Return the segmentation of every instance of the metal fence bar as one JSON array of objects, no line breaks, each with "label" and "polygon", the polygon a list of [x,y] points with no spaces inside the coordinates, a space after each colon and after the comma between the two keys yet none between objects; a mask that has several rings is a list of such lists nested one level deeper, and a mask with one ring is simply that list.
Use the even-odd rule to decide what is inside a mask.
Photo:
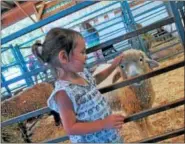
[{"label": "metal fence bar", "polygon": [[154,2],[155,1],[145,1],[148,3],[145,3],[135,8],[131,8],[132,11],[134,11],[147,5]]},{"label": "metal fence bar", "polygon": [[[35,40],[45,35],[45,34],[43,34],[33,39],[23,43],[23,44],[21,44],[19,46],[22,46],[25,45],[27,43],[31,42],[31,41]],[[118,3],[117,2],[116,3],[113,3],[109,5],[108,6],[111,6]],[[104,23],[105,23],[105,22],[102,23],[97,25],[95,27]],[[112,11],[115,10],[115,9],[109,11]],[[62,27],[65,27],[67,24]],[[119,18],[120,16],[115,18]],[[114,17],[112,20],[115,19]],[[88,14],[89,15],[92,13]],[[101,13],[100,15],[102,15]],[[84,17],[86,17],[85,15]],[[107,6],[106,6],[107,7]],[[117,9],[117,8],[116,8]],[[99,9],[100,10],[100,9]],[[93,12],[94,13],[94,12]],[[104,14],[104,13],[103,13]],[[155,13],[156,14],[156,13]],[[99,15],[98,15],[99,16]],[[143,19],[143,18],[142,18]],[[106,21],[107,22],[107,21]]]},{"label": "metal fence bar", "polygon": [[[166,25],[174,22],[173,16],[169,18],[165,19],[161,21],[155,23],[147,26],[145,27],[132,32],[130,32],[126,34],[113,39],[110,41],[105,42],[97,46],[87,49],[87,54],[89,54],[90,53],[98,50],[104,48],[112,47],[113,44],[117,43],[122,41],[133,37],[147,32],[151,30],[155,29],[164,25]],[[10,84],[16,81],[24,79],[26,76],[24,75],[22,76],[20,76],[15,78],[8,81],[6,82],[9,84]],[[30,76],[31,75],[28,71],[28,73],[25,73],[25,74]],[[33,72],[36,73],[37,73],[38,69],[37,69]],[[3,84],[2,85],[3,87]]]},{"label": "metal fence bar", "polygon": [[[44,69],[44,67],[39,67],[41,68],[38,68],[34,70],[31,72],[26,72],[20,76],[18,76],[14,78],[7,81],[6,82],[7,85],[11,84],[26,78],[31,76],[35,75],[41,71],[45,70]],[[2,88],[4,85],[4,83],[2,83],[1,86]]]},{"label": "metal fence bar", "polygon": [[90,62],[92,63],[87,64],[87,67],[90,68],[94,66],[95,65],[99,64],[103,62],[106,62],[116,57],[116,56],[120,54],[124,51],[129,49],[131,47],[126,47],[128,48],[121,49],[120,51],[114,52],[114,53],[103,58],[98,60],[99,61]]},{"label": "metal fence bar", "polygon": [[150,13],[148,12],[155,10],[159,8],[164,7],[164,4],[160,4],[160,5],[154,7],[145,11],[134,16],[134,18],[136,18],[146,13]]},{"label": "metal fence bar", "polygon": [[179,12],[177,8],[177,5],[175,1],[169,1],[170,7],[172,11],[174,20],[175,21],[175,25],[176,25],[179,36],[182,44],[183,44],[183,48],[185,49],[185,32],[181,19]]},{"label": "metal fence bar", "polygon": [[163,20],[159,21],[144,27],[135,31],[127,33],[111,40],[112,41],[105,42],[100,44],[100,45],[92,47],[92,48],[87,49],[86,53],[87,51],[87,55],[88,54],[92,52],[96,51],[103,48],[110,47],[114,44],[120,42],[124,40],[126,40],[139,35],[142,34],[147,33],[149,31],[153,30],[157,28],[160,28],[162,26],[173,23],[174,21],[173,17],[168,17],[170,18],[167,18]]},{"label": "metal fence bar", "polygon": [[[119,23],[123,23],[122,20],[118,20],[120,21],[117,21],[105,27],[98,29],[98,32],[102,31],[111,27]],[[94,32],[89,34],[84,37],[87,37],[97,32],[97,31]],[[122,27],[122,29],[125,29],[125,27]],[[106,36],[106,34],[102,35],[105,36]],[[119,18],[120,18],[120,17],[119,16]]]},{"label": "metal fence bar", "polygon": [[19,64],[19,62],[13,62],[13,63],[6,65],[1,66],[1,72],[3,72],[3,71],[8,69],[9,68],[14,66],[18,66]]},{"label": "metal fence bar", "polygon": [[[151,39],[154,41],[155,41],[159,38],[166,38],[164,37],[168,36],[173,33],[178,32],[176,31],[176,30],[169,33],[164,34],[156,38],[155,37]],[[164,41],[153,46],[151,47],[156,47],[170,41],[174,39],[173,35],[172,38],[170,38]]]},{"label": "metal fence bar", "polygon": [[167,139],[182,135],[185,133],[185,128],[181,128],[179,129],[178,129],[174,131],[168,132],[158,136],[154,137],[153,137],[139,141],[133,143],[154,143]]},{"label": "metal fence bar", "polygon": [[33,112],[30,112],[19,116],[3,122],[1,124],[1,128],[2,128],[15,123],[21,122],[30,118],[38,116],[46,113],[51,111],[48,107],[44,107],[44,108],[39,109]]},{"label": "metal fence bar", "polygon": [[[168,48],[172,47],[180,43],[180,41],[177,42],[173,44],[162,48],[153,52],[151,52],[151,55],[157,53],[157,52],[163,51],[163,50],[167,50]],[[101,62],[104,62],[105,60],[107,60],[107,59],[104,59],[97,62],[97,61],[89,63],[87,67],[89,67],[89,65],[91,65],[91,67],[96,64],[101,63]],[[88,58],[88,61],[90,58],[94,58],[94,56],[92,56],[92,57]],[[164,41],[167,42],[173,39],[173,38],[168,40],[168,41]],[[117,55],[121,53],[116,53]],[[123,50],[127,50],[127,49],[123,49]],[[110,58],[108,58],[108,60],[110,60]],[[126,45],[128,45],[127,43]],[[112,57],[112,55],[110,57]],[[114,55],[113,57],[115,57]],[[162,37],[162,36],[159,36]],[[174,31],[175,32],[175,31]],[[166,34],[165,35],[166,35]],[[115,55],[115,54],[114,54]]]},{"label": "metal fence bar", "polygon": [[162,48],[153,52],[150,53],[153,54],[154,54],[164,50],[166,50],[180,43],[180,41],[176,42],[173,44]]},{"label": "metal fence bar", "polygon": [[[185,99],[182,99],[178,100],[169,104],[167,104],[163,106],[158,107],[144,111],[140,112],[136,114],[134,114],[125,118],[124,120],[124,124],[125,123],[137,120],[147,116],[151,115],[164,111],[177,107],[184,104],[185,103]],[[59,138],[51,140],[50,140],[44,143],[52,143],[63,142],[59,140],[63,140],[64,141],[69,139],[66,139],[70,137],[65,136],[60,138]],[[157,139],[155,137],[154,141],[157,140],[159,140],[157,141],[169,138],[169,136],[167,135],[162,135],[157,137],[160,137]],[[169,133],[171,134],[170,136],[172,137],[176,136],[173,132]],[[147,140],[151,140],[150,141],[154,139],[148,139],[146,140],[144,141],[148,142]],[[182,129],[180,132],[177,133],[180,134],[182,133]],[[138,143],[137,141],[136,143]]]},{"label": "metal fence bar", "polygon": [[166,57],[159,59],[158,58],[158,62],[159,60],[160,62],[172,57],[173,57],[182,53],[184,53],[184,50],[182,50],[178,52],[170,55]]},{"label": "metal fence bar", "polygon": [[[98,11],[108,7],[112,7],[111,6],[116,4],[119,2],[115,2],[113,3],[108,5],[104,7],[99,9],[92,12],[87,15],[81,17],[75,20],[73,20],[73,21],[68,23],[64,25],[59,26],[61,27],[65,27],[69,24],[73,23],[80,19],[85,18],[89,15],[93,14]],[[23,43],[19,45],[19,47],[23,47],[22,46],[35,40],[46,35],[45,33],[43,34],[42,34],[34,38]],[[113,9],[106,12],[108,12],[112,11],[116,9],[118,8]],[[105,13],[97,15],[98,16],[102,15]],[[76,24],[71,27],[73,27],[79,24]],[[99,24],[95,26],[101,25]]]},{"label": "metal fence bar", "polygon": [[155,107],[151,109],[143,111],[140,112],[129,116],[124,119],[124,121],[125,123],[138,120],[139,119],[155,114],[161,112],[177,107],[182,105],[185,104],[185,98],[181,98],[181,99],[175,101],[164,105],[162,106]]},{"label": "metal fence bar", "polygon": [[42,20],[39,22],[27,27],[16,32],[2,39],[1,38],[1,43],[2,45],[15,39],[21,36],[30,32],[39,28],[56,20],[60,19],[60,18],[68,15],[73,13],[77,11],[93,4],[97,3],[99,1],[84,1],[86,2],[81,2],[77,4],[74,6],[62,11],[55,15],[47,18],[43,20]]},{"label": "metal fence bar", "polygon": [[168,72],[172,70],[174,70],[178,68],[183,67],[185,64],[185,62],[183,61],[176,63],[172,65],[168,66],[164,68],[161,68],[145,74],[134,78],[129,79],[119,83],[110,85],[100,89],[101,94],[102,93],[105,93],[119,88],[135,83],[145,79],[151,78],[160,74],[162,74],[166,72]]},{"label": "metal fence bar", "polygon": [[[104,88],[99,89],[101,93],[105,93],[122,87],[136,82],[142,80],[158,75],[175,69],[182,67],[185,65],[184,61],[182,61],[180,62],[167,67],[159,69],[141,76],[128,80],[125,81],[120,83],[109,86],[108,86]],[[45,107],[45,108],[40,109],[33,112],[30,112],[26,114],[19,116],[15,118],[13,118],[9,120],[5,121],[1,123],[1,127],[5,127],[6,126],[14,123],[23,121],[32,117],[36,117],[37,116],[45,113],[50,111],[50,109]]]},{"label": "metal fence bar", "polygon": [[[31,42],[38,39],[39,38],[40,38],[46,35],[46,33],[42,34],[29,40],[25,42],[20,44],[19,47],[23,47],[22,46]],[[104,23],[109,22],[116,19],[120,18],[122,16],[117,16],[119,17],[116,17],[107,21],[100,24],[94,26],[96,27]],[[63,26],[58,26],[62,28],[64,27],[66,28],[66,27],[62,25]],[[73,27],[69,27],[67,28],[71,28]],[[90,29],[92,29],[91,27]],[[103,14],[104,14],[104,13],[103,12]],[[30,45],[30,47],[31,47],[31,46]]]},{"label": "metal fence bar", "polygon": [[45,143],[57,143],[62,142],[70,139],[69,138],[68,136],[63,136],[65,137],[62,137],[54,139],[48,141],[42,142]]},{"label": "metal fence bar", "polygon": [[[164,9],[159,10],[143,18],[137,19],[136,22],[138,22],[139,23],[138,21],[146,21],[146,18],[150,17],[149,18],[153,18],[160,15],[161,14],[165,12],[166,12],[165,10],[167,10],[164,8]],[[152,15],[153,17],[151,17]],[[142,22],[139,22],[142,23]],[[145,19],[143,20],[143,19]],[[153,15],[154,15],[154,16]],[[148,20],[148,19],[147,19]]]},{"label": "metal fence bar", "polygon": [[[40,37],[44,36],[46,34],[43,34],[33,39],[34,40],[39,38]],[[111,4],[107,6],[106,7],[110,6],[109,7],[113,5],[119,3],[117,2]],[[31,40],[32,41],[28,41],[24,43],[19,45],[20,46],[21,46],[27,43],[33,41]],[[89,14],[88,15],[92,14],[96,11],[93,12]],[[64,27],[68,24],[66,24],[62,27]],[[86,17],[87,16],[84,16],[80,18]],[[103,9],[101,8],[99,9],[97,10],[99,10]],[[100,15],[102,15],[101,13]],[[74,20],[73,22],[75,22]],[[117,9],[117,8],[116,7],[116,9]],[[113,10],[114,10],[114,9],[113,8]],[[111,9],[111,11],[112,11],[112,10]],[[108,10],[108,12],[109,12],[109,11]],[[99,16],[99,15],[98,14],[98,16]],[[100,25],[100,24],[99,23],[99,25]]]},{"label": "metal fence bar", "polygon": [[[88,17],[90,15],[92,15],[100,11],[110,7],[119,3],[120,2],[115,2],[111,3],[103,7],[98,9],[91,12],[86,15],[85,15],[73,20],[73,21],[67,23],[67,24],[61,26],[64,27],[65,27],[72,23],[76,23],[76,21],[80,21],[78,20]],[[110,10],[107,10],[104,12],[90,18],[91,19],[96,18],[96,17],[104,15],[106,13],[108,13],[117,9],[119,8],[114,8]],[[74,27],[80,24],[79,22],[78,24],[75,24],[71,26]],[[95,25],[95,27],[99,25],[101,25],[99,24],[97,25]]]},{"label": "metal fence bar", "polygon": [[[160,17],[158,16],[166,12],[164,11],[165,9],[162,11],[161,11],[156,14],[155,13],[153,14],[154,16],[147,18],[149,17],[142,18],[145,20],[135,21],[138,23],[143,23],[150,20],[155,18],[158,17]],[[166,18],[166,17],[165,16],[165,18]]]},{"label": "metal fence bar", "polygon": [[[174,38],[175,37],[170,38],[166,40],[161,40],[162,42],[155,45],[153,46],[152,44],[152,47],[157,47],[163,44],[171,41],[175,39]],[[160,38],[164,38],[162,37],[160,36]],[[155,38],[154,41],[156,40]],[[159,38],[159,37],[158,36],[158,38]]]}]

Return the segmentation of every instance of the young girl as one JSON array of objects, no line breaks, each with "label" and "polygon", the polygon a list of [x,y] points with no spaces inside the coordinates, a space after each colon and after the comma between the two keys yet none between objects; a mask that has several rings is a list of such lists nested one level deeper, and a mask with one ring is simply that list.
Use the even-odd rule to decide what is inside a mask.
[{"label": "young girl", "polygon": [[122,126],[124,118],[122,115],[113,115],[109,106],[105,99],[97,89],[96,84],[98,84],[102,81],[114,70],[121,60],[121,56],[117,57],[113,62],[111,66],[104,71],[98,74],[93,78],[86,68],[84,68],[86,59],[86,53],[85,42],[81,34],[75,31],[67,29],[55,28],[50,30],[47,35],[43,44],[39,43],[34,44],[32,48],[33,53],[41,60],[45,63],[50,64],[54,69],[56,73],[57,79],[55,83],[55,88],[48,100],[48,106],[53,110],[59,113],[62,121],[63,126],[69,136],[72,143],[105,143],[114,142],[116,143],[123,142],[117,130]]}]

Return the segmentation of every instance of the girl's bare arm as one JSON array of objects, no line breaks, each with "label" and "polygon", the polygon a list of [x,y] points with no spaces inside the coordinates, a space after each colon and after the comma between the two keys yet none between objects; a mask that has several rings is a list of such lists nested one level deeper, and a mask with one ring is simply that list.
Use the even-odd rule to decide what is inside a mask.
[{"label": "girl's bare arm", "polygon": [[123,123],[123,117],[119,115],[113,115],[108,117],[103,120],[97,120],[93,122],[77,122],[73,108],[72,102],[71,101],[65,92],[66,91],[61,91],[57,93],[56,98],[57,103],[59,108],[60,114],[60,118],[61,116],[63,126],[66,131],[68,135],[80,135],[95,132],[99,131],[103,129],[110,128],[120,128]]},{"label": "girl's bare arm", "polygon": [[94,77],[96,80],[96,84],[99,84],[100,83],[108,77],[115,69],[119,64],[121,61],[123,56],[122,55],[117,57],[116,57],[112,63],[110,67],[107,68],[99,73],[97,73]]}]

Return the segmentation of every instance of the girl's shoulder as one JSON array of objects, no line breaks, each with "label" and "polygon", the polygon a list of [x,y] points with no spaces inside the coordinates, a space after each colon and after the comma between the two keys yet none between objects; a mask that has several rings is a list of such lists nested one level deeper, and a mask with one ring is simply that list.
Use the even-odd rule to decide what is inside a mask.
[{"label": "girl's shoulder", "polygon": [[55,98],[56,94],[60,91],[65,91],[65,92],[72,101],[74,101],[73,92],[73,88],[70,82],[69,81],[61,80],[57,80],[55,83],[55,87],[47,101],[47,104],[49,108],[57,112],[59,112],[57,104]]}]

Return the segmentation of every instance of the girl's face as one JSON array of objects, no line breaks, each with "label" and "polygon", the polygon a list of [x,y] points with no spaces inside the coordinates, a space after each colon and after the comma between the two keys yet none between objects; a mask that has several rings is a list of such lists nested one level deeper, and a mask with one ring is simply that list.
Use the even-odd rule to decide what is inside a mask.
[{"label": "girl's face", "polygon": [[79,36],[79,37],[76,38],[76,47],[73,49],[71,57],[70,56],[69,66],[71,70],[71,71],[78,72],[82,72],[84,69],[85,64],[87,56],[86,57],[86,52],[85,43],[84,39]]}]

